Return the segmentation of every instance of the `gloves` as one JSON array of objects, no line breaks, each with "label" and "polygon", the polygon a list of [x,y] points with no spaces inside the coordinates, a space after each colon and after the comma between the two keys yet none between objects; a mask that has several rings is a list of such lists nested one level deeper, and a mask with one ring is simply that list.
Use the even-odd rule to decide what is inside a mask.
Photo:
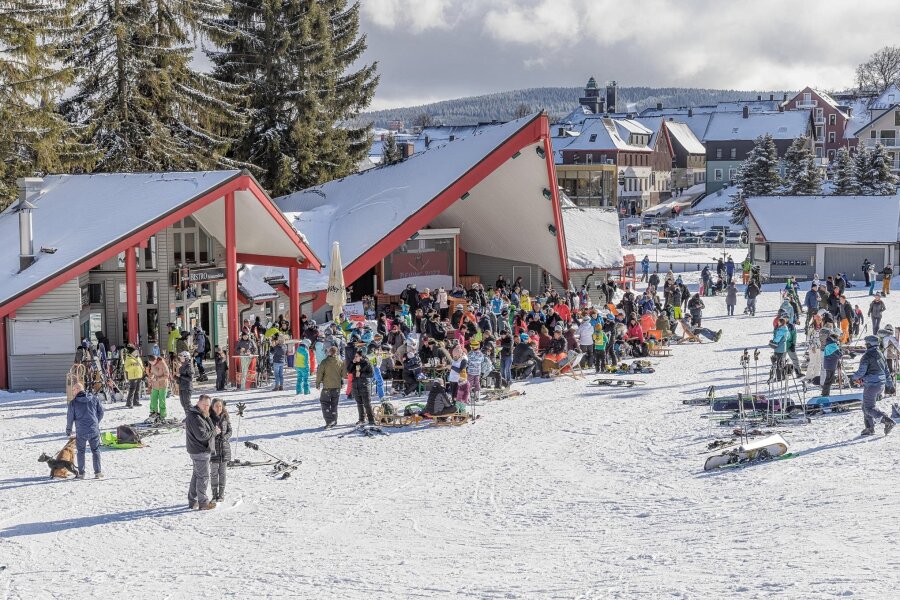
[{"label": "gloves", "polygon": [[71,430],[67,430],[66,433],[66,437],[71,437],[72,435],[72,434]]}]

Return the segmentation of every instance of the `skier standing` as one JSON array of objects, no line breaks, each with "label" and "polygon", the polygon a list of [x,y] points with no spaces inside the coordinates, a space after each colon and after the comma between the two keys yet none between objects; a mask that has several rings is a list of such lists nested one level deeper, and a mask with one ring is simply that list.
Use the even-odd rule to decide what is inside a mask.
[{"label": "skier standing", "polygon": [[316,376],[316,389],[322,389],[320,400],[326,429],[334,427],[337,423],[338,416],[337,412],[343,373],[343,363],[337,358],[338,346],[330,346],[327,351],[327,356],[318,366]]},{"label": "skier standing", "polygon": [[804,304],[807,314],[805,326],[805,329],[808,329],[811,320],[814,314],[817,312],[819,304],[819,299],[818,286],[814,283],[806,294],[804,300]]},{"label": "skier standing", "polygon": [[886,307],[881,297],[881,293],[876,293],[875,296],[868,309],[868,316],[871,317],[872,327],[872,333],[876,335],[880,328],[880,324]]},{"label": "skier standing", "polygon": [[127,344],[125,350],[124,365],[125,375],[128,382],[128,392],[126,402],[126,407],[130,408],[133,406],[141,407],[139,400],[141,383],[144,375],[144,366],[141,358],[135,347],[131,344]]},{"label": "skier standing", "polygon": [[884,268],[881,272],[883,277],[882,284],[882,293],[884,296],[889,295],[890,291],[890,287],[891,279],[893,272],[892,265],[888,264]]},{"label": "skier standing", "polygon": [[860,434],[866,436],[874,434],[875,419],[880,417],[880,422],[885,425],[884,430],[885,435],[889,434],[896,423],[876,406],[876,401],[885,390],[889,393],[894,393],[894,384],[891,380],[890,375],[886,361],[879,348],[880,341],[877,336],[871,335],[865,337],[866,350],[861,359],[859,367],[851,378],[863,384],[863,409],[865,429]]},{"label": "skier standing", "polygon": [[193,373],[190,352],[183,351],[179,354],[180,364],[178,372],[179,400],[186,416],[190,412],[193,378]]},{"label": "skier standing", "polygon": [[[207,493],[210,475],[211,440],[222,431],[212,423],[209,415],[210,399],[208,395],[201,395],[196,405],[189,407],[185,421],[186,443],[186,449],[192,461],[192,474],[189,486],[188,495],[189,509],[207,510],[215,508],[216,503],[209,501]],[[190,366],[190,355],[187,361]]]},{"label": "skier standing", "polygon": [[212,402],[210,410],[210,418],[212,423],[218,430],[214,438],[210,459],[211,465],[211,489],[214,502],[219,502],[225,499],[226,471],[227,465],[231,458],[230,440],[232,433],[230,418],[223,401],[219,398],[215,398]]},{"label": "skier standing", "polygon": [[295,353],[294,363],[294,367],[296,375],[296,382],[295,391],[296,395],[305,394],[310,394],[309,378],[310,370],[310,358],[309,349],[310,343],[308,339],[304,338],[298,346]]},{"label": "skier standing", "polygon": [[102,478],[100,451],[100,436],[99,423],[103,420],[104,410],[96,396],[87,394],[80,383],[75,383],[73,389],[75,396],[68,404],[66,433],[67,437],[71,437],[73,426],[75,426],[78,479],[85,479],[85,459],[86,445],[90,444],[95,478]]}]

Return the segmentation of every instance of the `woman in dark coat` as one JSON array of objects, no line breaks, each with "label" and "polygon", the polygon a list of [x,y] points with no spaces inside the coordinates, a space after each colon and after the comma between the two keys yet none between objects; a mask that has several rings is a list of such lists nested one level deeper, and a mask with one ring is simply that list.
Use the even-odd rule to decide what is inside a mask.
[{"label": "woman in dark coat", "polygon": [[219,502],[225,499],[226,470],[227,464],[231,459],[230,439],[232,434],[230,419],[223,400],[215,397],[210,407],[210,419],[220,432],[212,438],[211,443],[210,469],[212,494],[214,502]]}]

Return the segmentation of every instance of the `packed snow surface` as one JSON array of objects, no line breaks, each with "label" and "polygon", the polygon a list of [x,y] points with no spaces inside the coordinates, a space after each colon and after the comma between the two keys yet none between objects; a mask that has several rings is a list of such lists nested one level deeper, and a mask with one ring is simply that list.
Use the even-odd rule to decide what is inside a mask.
[{"label": "packed snow surface", "polygon": [[[725,332],[720,343],[674,346],[674,357],[653,359],[657,373],[639,376],[647,386],[618,392],[590,386],[591,377],[514,384],[528,395],[478,406],[478,422],[461,427],[394,430],[388,438],[339,438],[357,418],[354,406],[342,399],[339,429],[325,432],[316,399],[263,391],[223,394],[229,403],[248,402],[239,436],[280,457],[304,459],[293,478],[275,482],[262,467],[230,470],[225,509],[197,513],[185,509],[190,466],[181,432],[151,437],[143,449],[103,452],[105,481],[51,481],[37,455],[56,452],[64,445],[65,400],[29,393],[0,395],[0,499],[0,589],[4,598],[117,598],[124,592],[131,598],[449,598],[894,598],[899,561],[895,517],[900,495],[895,476],[898,434],[860,439],[861,412],[821,416],[781,431],[799,458],[724,472],[703,473],[705,443],[728,431],[700,418],[707,409],[683,405],[681,400],[700,397],[714,383],[722,396],[742,390],[740,354],[744,348],[761,348],[760,378],[765,376],[772,319],[780,300],[777,291],[763,293],[757,317],[727,317],[722,297],[706,299],[705,325]],[[147,403],[141,408],[108,407],[105,428],[146,417]],[[900,309],[890,296],[885,322],[900,323]],[[859,287],[848,290],[851,302],[869,306]],[[264,456],[240,447],[239,458],[260,460]],[[176,398],[171,413],[181,416]]]},{"label": "packed snow surface", "polygon": [[676,246],[670,247],[660,246],[658,250],[653,246],[628,246],[624,252],[634,254],[638,263],[642,260],[645,255],[650,257],[651,262],[666,263],[688,263],[695,262],[700,264],[714,262],[721,258],[725,261],[729,254],[737,265],[746,258],[748,252],[747,248],[727,247],[723,255],[722,246],[709,247],[680,248]]}]

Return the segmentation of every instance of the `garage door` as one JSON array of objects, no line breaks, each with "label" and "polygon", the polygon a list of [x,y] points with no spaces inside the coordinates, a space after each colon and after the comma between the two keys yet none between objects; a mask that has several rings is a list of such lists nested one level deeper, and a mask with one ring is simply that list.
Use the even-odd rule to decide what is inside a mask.
[{"label": "garage door", "polygon": [[824,272],[818,273],[822,278],[839,273],[845,273],[849,279],[857,281],[864,280],[864,276],[861,267],[866,257],[875,264],[876,270],[883,268],[885,246],[878,247],[854,248],[825,248],[824,261]]},{"label": "garage door", "polygon": [[14,356],[33,355],[53,355],[74,353],[74,349],[77,343],[75,334],[76,324],[74,316],[64,318],[28,321],[30,320],[14,320],[11,325],[10,353]]}]

